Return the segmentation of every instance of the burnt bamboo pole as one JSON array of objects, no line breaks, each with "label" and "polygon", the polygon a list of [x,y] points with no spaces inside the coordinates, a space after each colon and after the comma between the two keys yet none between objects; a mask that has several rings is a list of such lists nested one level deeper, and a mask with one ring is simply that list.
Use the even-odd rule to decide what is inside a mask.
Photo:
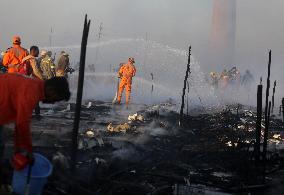
[{"label": "burnt bamboo pole", "polygon": [[274,99],[275,95],[276,85],[276,79],[274,82],[273,92],[272,99],[272,104],[271,113],[273,113],[275,101],[275,97]]},{"label": "burnt bamboo pole", "polygon": [[257,89],[257,114],[256,129],[255,134],[256,138],[255,151],[255,159],[258,165],[260,158],[260,148],[261,130],[262,112],[262,96],[263,86],[260,84]]},{"label": "burnt bamboo pole", "polygon": [[189,46],[188,56],[188,60],[186,72],[185,76],[184,83],[182,91],[182,99],[180,112],[179,125],[179,126],[183,126],[184,115],[183,110],[184,112],[185,100],[185,96],[187,84],[187,82],[190,72],[190,66],[191,50],[191,46]]},{"label": "burnt bamboo pole", "polygon": [[154,89],[154,85],[153,80],[154,82],[154,77],[153,73],[149,74],[151,75],[152,84],[151,89],[151,95],[153,93]]},{"label": "burnt bamboo pole", "polygon": [[270,81],[270,77],[271,61],[271,49],[269,52],[268,70],[267,84],[266,89],[266,95],[265,112],[265,130],[264,134],[263,149],[263,159],[265,162],[266,157],[267,147],[268,131],[269,124],[268,113],[268,101],[269,97]]},{"label": "burnt bamboo pole", "polygon": [[189,89],[190,85],[189,87],[189,82],[187,79],[187,102],[186,100],[187,106],[186,110],[187,116],[188,118],[189,115]]},{"label": "burnt bamboo pole", "polygon": [[268,127],[270,127],[270,121],[271,113],[272,103],[273,102],[269,101],[268,115]]},{"label": "burnt bamboo pole", "polygon": [[[265,151],[263,151],[263,154],[265,154],[264,158],[265,157],[264,159],[263,157],[263,182],[265,182],[266,172],[266,167],[267,161],[266,157],[267,149],[267,144],[265,148],[264,147]],[[271,101],[269,101],[268,111],[267,120],[267,128],[269,128],[270,122],[271,105]]]},{"label": "burnt bamboo pole", "polygon": [[282,98],[282,111],[283,123],[284,121],[284,98]]},{"label": "burnt bamboo pole", "polygon": [[76,106],[75,111],[75,116],[74,120],[72,138],[72,142],[71,167],[72,170],[75,170],[76,166],[77,151],[78,143],[78,133],[80,121],[82,98],[84,82],[85,62],[86,57],[86,53],[88,37],[90,24],[91,20],[87,20],[87,15],[85,15],[84,27],[83,32],[81,46],[80,62],[79,69],[78,83],[77,90]]},{"label": "burnt bamboo pole", "polygon": [[152,82],[151,85],[151,104],[155,103],[154,102],[153,99],[154,85],[154,77],[153,73],[150,73]]}]

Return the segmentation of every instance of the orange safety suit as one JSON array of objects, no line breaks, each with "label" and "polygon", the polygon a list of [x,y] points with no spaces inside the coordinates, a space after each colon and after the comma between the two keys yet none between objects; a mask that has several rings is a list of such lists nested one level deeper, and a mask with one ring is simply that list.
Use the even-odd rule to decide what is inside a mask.
[{"label": "orange safety suit", "polygon": [[44,81],[38,79],[30,78],[26,76],[18,74],[11,74],[0,74],[0,122],[0,126],[4,125],[8,123],[15,122],[15,137],[14,135],[15,150],[22,149],[27,151],[32,152],[32,143],[30,129],[30,125],[31,121],[32,113],[37,103],[45,98],[44,89]]},{"label": "orange safety suit", "polygon": [[126,88],[126,102],[127,106],[129,104],[131,89],[132,81],[132,77],[134,77],[136,73],[136,69],[134,65],[129,62],[120,67],[119,72],[119,77],[121,78],[119,86],[117,101],[118,104],[120,104],[123,91],[124,91],[124,88]]},{"label": "orange safety suit", "polygon": [[28,51],[27,50],[23,48],[19,45],[14,44],[12,48],[8,49],[6,53],[3,58],[3,65],[7,67],[8,67],[8,73],[16,73],[17,71],[17,65],[18,65],[22,62],[23,58],[27,56],[28,55]]}]

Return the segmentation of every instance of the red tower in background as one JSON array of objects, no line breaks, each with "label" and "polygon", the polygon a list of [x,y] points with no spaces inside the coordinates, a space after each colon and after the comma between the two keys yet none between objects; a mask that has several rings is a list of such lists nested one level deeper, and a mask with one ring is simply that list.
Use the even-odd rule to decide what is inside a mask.
[{"label": "red tower in background", "polygon": [[209,58],[209,68],[212,70],[219,70],[223,68],[231,68],[234,64],[235,43],[236,25],[236,0],[214,0],[213,11],[212,23],[210,39]]}]

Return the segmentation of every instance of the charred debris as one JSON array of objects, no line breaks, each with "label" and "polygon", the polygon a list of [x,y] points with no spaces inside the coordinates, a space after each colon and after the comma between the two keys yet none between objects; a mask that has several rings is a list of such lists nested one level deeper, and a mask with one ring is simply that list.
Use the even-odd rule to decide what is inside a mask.
[{"label": "charred debris", "polygon": [[[69,146],[71,142],[70,132],[64,130],[72,126],[72,121],[75,105],[70,105],[71,109],[60,114],[58,118],[49,116],[46,109],[46,117],[53,121],[65,119],[71,123],[61,124],[62,132],[48,135],[48,130],[40,135],[34,134],[41,140],[48,138],[54,141],[49,145],[34,147],[46,153],[53,161],[55,167],[53,176],[49,180],[46,190],[46,194],[175,194],[185,194],[196,190],[200,192],[229,193],[236,193],[257,192],[270,187],[274,173],[282,169],[284,152],[283,141],[283,122],[271,115],[268,136],[266,160],[262,159],[263,136],[261,135],[259,155],[257,155],[255,142],[257,114],[249,108],[238,105],[227,106],[218,112],[202,114],[185,118],[186,124],[183,128],[179,128],[179,114],[171,108],[177,106],[170,102],[154,106],[143,106],[133,115],[113,119],[113,110],[111,103],[92,102],[92,106],[82,106],[82,129],[78,135],[78,146],[76,172],[70,170],[72,163],[70,159]],[[265,129],[265,118],[262,116],[261,125],[262,135]],[[119,108],[115,109],[116,114],[122,112]],[[63,104],[58,110],[57,112],[64,110]],[[45,124],[47,129],[50,124]]]},{"label": "charred debris", "polygon": [[[110,103],[89,101],[87,105],[82,105],[80,112],[81,127],[77,137],[76,160],[75,166],[71,169],[74,162],[70,156],[68,139],[64,144],[60,138],[70,136],[68,130],[57,138],[53,137],[57,145],[42,148],[53,160],[55,167],[55,171],[45,190],[45,194],[181,194],[194,194],[198,193],[209,194],[260,193],[275,187],[274,175],[283,169],[284,145],[284,132],[283,121],[271,112],[271,102],[269,98],[270,82],[271,50],[269,56],[266,96],[263,114],[262,95],[263,84],[258,84],[257,109],[238,104],[215,108],[206,108],[197,116],[184,115],[183,111],[177,112],[177,105],[172,101],[157,105],[132,105],[127,115],[124,108],[114,106]],[[68,109],[64,109],[64,105],[58,106],[54,112],[59,114],[55,117],[46,111],[46,117],[55,120],[65,119],[70,120],[70,124],[63,124],[63,129],[68,129],[76,113],[76,105],[69,104]],[[190,59],[188,61],[183,91],[182,105],[181,109],[184,109],[186,88],[190,71]],[[275,93],[275,84],[273,94]]]}]

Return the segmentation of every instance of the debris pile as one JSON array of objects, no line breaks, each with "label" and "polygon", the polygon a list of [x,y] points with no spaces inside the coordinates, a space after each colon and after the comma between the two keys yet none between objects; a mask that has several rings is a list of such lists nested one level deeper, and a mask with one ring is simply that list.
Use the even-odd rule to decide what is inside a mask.
[{"label": "debris pile", "polygon": [[132,127],[127,123],[121,124],[120,124],[116,126],[114,126],[111,122],[107,127],[108,132],[118,132],[116,133],[120,132],[125,133],[128,131],[132,130],[134,128]]},{"label": "debris pile", "polygon": [[[176,111],[176,105],[168,103],[152,106],[141,106],[136,110],[131,110],[127,113],[117,110],[111,111],[112,104],[95,102],[88,108],[83,106],[83,111],[87,116],[96,112],[96,120],[82,120],[80,136],[78,141],[80,151],[77,164],[77,174],[64,172],[59,177],[58,173],[48,182],[47,189],[52,192],[62,194],[92,194],[96,193],[103,194],[128,194],[135,191],[139,194],[171,194],[176,191],[185,192],[193,191],[219,193],[223,192],[236,193],[243,192],[253,186],[262,186],[262,171],[255,165],[253,151],[255,136],[255,128],[256,114],[254,110],[238,105],[231,105],[212,112],[184,118],[185,125],[182,129],[178,125],[179,115]],[[284,127],[280,120],[272,117],[269,138],[269,158],[267,164],[267,171],[277,170],[283,162],[284,146],[282,149]],[[57,107],[53,109],[56,117],[46,115],[46,121],[50,122],[44,125],[46,129],[53,128],[52,123],[62,120],[62,116],[72,112],[72,106],[70,111],[61,112]],[[70,159],[67,155],[65,159],[59,153],[54,160],[63,167],[67,166],[65,161]],[[56,136],[56,143],[63,146],[62,139],[66,135]],[[68,148],[55,148],[63,154],[68,154]],[[55,154],[53,145],[53,152],[49,150],[51,154]],[[61,128],[69,129],[65,126]],[[95,108],[104,108],[99,110]]]},{"label": "debris pile", "polygon": [[96,146],[98,146],[102,147],[104,144],[104,142],[101,136],[100,132],[92,129],[87,129],[87,130],[79,135],[78,148],[79,149],[88,149],[92,148]]},{"label": "debris pile", "polygon": [[136,112],[134,115],[129,115],[128,118],[129,121],[136,121],[143,122],[144,121],[144,117],[142,115],[138,115]]}]

